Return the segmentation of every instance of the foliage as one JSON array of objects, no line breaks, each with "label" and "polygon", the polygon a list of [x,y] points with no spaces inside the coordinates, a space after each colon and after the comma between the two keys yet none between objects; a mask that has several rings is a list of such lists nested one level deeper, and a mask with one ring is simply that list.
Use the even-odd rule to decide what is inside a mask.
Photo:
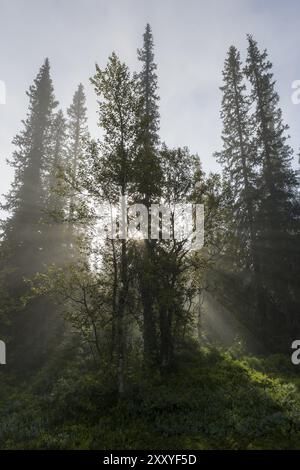
[{"label": "foliage", "polygon": [[163,378],[159,375],[148,376],[141,372],[133,374],[124,397],[120,401],[117,390],[108,378],[92,369],[83,373],[77,360],[64,365],[60,372],[49,378],[49,370],[40,375],[30,386],[23,384],[16,387],[8,383],[1,392],[1,424],[0,438],[1,448],[66,449],[136,449],[140,448],[159,449],[218,449],[291,449],[299,447],[300,433],[300,406],[299,393],[300,377],[290,370],[288,377],[282,378],[282,367],[285,371],[287,360],[282,356],[265,358],[245,357],[238,360],[226,353],[213,349],[195,351],[194,347],[186,345],[186,349],[181,354],[178,370]]}]

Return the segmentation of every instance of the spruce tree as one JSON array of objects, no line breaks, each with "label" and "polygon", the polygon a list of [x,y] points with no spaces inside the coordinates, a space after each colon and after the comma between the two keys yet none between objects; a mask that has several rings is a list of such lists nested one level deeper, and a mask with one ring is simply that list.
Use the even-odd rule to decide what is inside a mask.
[{"label": "spruce tree", "polygon": [[[69,168],[71,176],[73,180],[73,184],[75,187],[79,163],[84,157],[84,152],[89,134],[87,124],[87,116],[86,99],[83,85],[80,83],[74,94],[72,103],[67,110],[68,122],[67,126],[68,140],[67,167]],[[75,201],[73,192],[70,198],[70,212],[69,214],[71,222],[74,215]]]},{"label": "spruce tree", "polygon": [[[10,162],[15,170],[15,178],[3,208],[9,212],[8,218],[2,223],[3,235],[3,248],[6,255],[6,265],[10,273],[6,277],[6,284],[10,297],[20,300],[27,288],[23,278],[29,278],[43,269],[46,239],[45,234],[46,228],[41,222],[46,207],[47,193],[45,186],[45,181],[51,153],[53,111],[57,104],[54,97],[52,81],[50,77],[50,61],[46,59],[27,94],[29,98],[29,108],[26,119],[23,123],[24,129],[12,140],[16,148]],[[11,349],[24,362],[32,359],[36,352],[43,344],[47,335],[45,313],[39,302],[34,302],[25,308],[20,315],[14,317],[11,323],[10,334],[12,341]],[[29,356],[26,352],[28,345],[32,345]]]},{"label": "spruce tree", "polygon": [[157,66],[154,61],[154,45],[152,31],[150,25],[147,23],[143,39],[143,47],[138,50],[138,58],[142,63],[142,69],[138,76],[139,92],[143,99],[143,116],[145,120],[145,125],[147,136],[147,138],[152,140],[152,144],[158,143],[159,118],[158,99],[157,90],[158,86],[157,81],[157,73],[156,75]]},{"label": "spruce tree", "polygon": [[[223,143],[223,150],[215,155],[223,167],[223,182],[227,189],[227,196],[223,195],[228,207],[227,225],[231,234],[221,265],[223,284],[227,285],[226,293],[228,298],[232,298],[230,307],[240,313],[242,309],[245,323],[251,323],[252,328],[257,329],[261,321],[261,300],[263,296],[260,266],[257,250],[257,229],[256,225],[257,207],[257,155],[252,136],[254,124],[250,110],[250,100],[246,93],[246,86],[239,51],[231,45],[224,65],[223,76],[224,85],[220,88],[223,93],[221,115],[223,125],[222,137]],[[241,296],[248,297],[248,306],[241,305],[240,300]],[[224,292],[220,289],[220,294],[224,302]],[[230,286],[234,286],[229,296]]]},{"label": "spruce tree", "polygon": [[[46,198],[44,179],[51,152],[51,145],[52,113],[57,104],[54,98],[52,82],[50,75],[50,66],[47,58],[27,94],[29,98],[29,109],[26,120],[22,122],[25,128],[14,138],[13,143],[16,148],[9,163],[15,170],[15,176],[12,188],[6,197],[6,203],[2,207],[10,213],[3,226],[5,242],[12,248],[14,260],[13,264],[20,272],[19,276],[16,272],[15,278],[21,281],[22,276],[35,271],[36,267],[40,265],[40,252],[42,248],[42,240],[40,222]],[[29,258],[31,262],[27,263]]]},{"label": "spruce tree", "polygon": [[258,269],[255,250],[255,211],[256,175],[255,171],[256,159],[255,150],[252,143],[251,131],[252,131],[249,100],[246,95],[246,88],[241,65],[240,54],[235,47],[231,46],[224,64],[223,77],[224,85],[220,88],[223,93],[221,115],[223,126],[222,138],[223,142],[223,150],[216,155],[223,168],[223,174],[226,181],[230,186],[232,197],[232,212],[234,229],[239,241],[238,263],[241,269],[247,268],[256,273]]},{"label": "spruce tree", "polygon": [[47,256],[47,263],[58,263],[61,265],[65,262],[68,256],[67,233],[64,222],[68,208],[66,198],[60,192],[61,179],[60,178],[60,172],[66,163],[67,147],[67,124],[63,113],[60,109],[54,116],[52,126],[52,139],[51,156],[48,170],[47,181],[48,197],[46,203],[45,215],[43,221],[47,226],[45,236]]},{"label": "spruce tree", "polygon": [[291,165],[293,152],[288,143],[288,137],[286,133],[288,126],[283,122],[281,110],[279,106],[279,97],[275,89],[271,63],[268,59],[267,50],[261,52],[252,36],[248,36],[248,54],[245,72],[251,84],[251,101],[255,108],[254,112],[255,132],[255,145],[258,157],[259,173],[257,186],[259,195],[257,223],[258,227],[258,246],[257,250],[262,272],[262,286],[265,292],[264,299],[261,305],[261,314],[263,321],[264,336],[267,336],[268,324],[278,332],[282,331],[284,322],[289,332],[296,326],[295,309],[291,300],[297,290],[295,277],[289,273],[296,273],[299,256],[294,249],[298,231],[296,194],[297,186],[296,174]]},{"label": "spruce tree", "polygon": [[146,362],[150,364],[154,362],[157,351],[157,345],[154,307],[157,277],[155,269],[155,262],[154,243],[150,241],[151,214],[150,209],[151,204],[158,201],[161,194],[162,174],[158,150],[159,138],[158,134],[159,128],[159,116],[157,88],[158,88],[156,71],[157,67],[154,61],[154,46],[151,28],[147,23],[143,39],[143,47],[138,50],[138,58],[142,65],[141,72],[137,75],[138,91],[141,103],[138,126],[138,150],[134,167],[136,198],[139,203],[143,203],[147,207],[149,215],[148,226],[148,239],[142,247],[138,247],[136,263],[141,297],[143,306],[144,344],[144,353]]},{"label": "spruce tree", "polygon": [[137,75],[138,91],[141,101],[141,107],[139,115],[139,151],[135,163],[135,170],[136,188],[141,202],[149,206],[151,200],[155,200],[160,193],[161,173],[160,164],[157,150],[159,141],[159,113],[157,89],[158,88],[156,71],[157,67],[154,61],[154,46],[152,33],[150,25],[147,23],[145,32],[143,36],[143,47],[138,50],[138,58],[142,65],[141,72]]}]

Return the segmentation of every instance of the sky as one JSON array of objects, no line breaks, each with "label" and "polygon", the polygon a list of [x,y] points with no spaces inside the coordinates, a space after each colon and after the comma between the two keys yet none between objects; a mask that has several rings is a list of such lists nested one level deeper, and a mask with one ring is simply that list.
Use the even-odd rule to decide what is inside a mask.
[{"label": "sky", "polygon": [[300,1],[293,0],[169,0],[0,0],[0,103],[1,99],[1,84],[6,83],[6,104],[0,104],[0,194],[7,193],[13,177],[13,172],[6,162],[13,150],[11,142],[15,134],[22,128],[21,120],[25,118],[28,102],[26,91],[32,82],[45,58],[49,56],[56,97],[63,111],[68,107],[78,83],[82,82],[86,90],[90,133],[96,138],[101,136],[97,127],[97,100],[89,80],[95,69],[95,62],[104,67],[111,52],[115,51],[128,65],[132,71],[140,69],[135,50],[142,45],[142,37],[147,21],[151,24],[155,46],[155,59],[158,66],[161,124],[161,140],[170,146],[188,146],[193,153],[198,153],[207,172],[220,170],[212,154],[221,148],[221,134],[220,107],[223,63],[228,49],[233,43],[239,50],[244,61],[247,46],[246,33],[252,33],[262,48],[267,48],[272,62],[284,119],[290,126],[291,144],[297,154],[300,147],[300,104],[292,104],[292,82],[300,79]]}]

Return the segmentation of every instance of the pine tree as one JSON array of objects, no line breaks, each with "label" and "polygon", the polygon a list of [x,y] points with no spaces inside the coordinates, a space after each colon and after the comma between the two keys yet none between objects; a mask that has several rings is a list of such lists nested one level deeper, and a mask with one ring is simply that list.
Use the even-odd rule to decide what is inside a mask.
[{"label": "pine tree", "polygon": [[157,88],[158,88],[156,70],[157,70],[157,66],[154,61],[154,46],[153,37],[150,25],[147,23],[143,39],[143,47],[138,50],[138,58],[142,63],[142,71],[138,74],[139,92],[143,99],[143,117],[145,120],[145,127],[148,139],[152,141],[152,145],[158,142],[159,120],[159,116]]},{"label": "pine tree", "polygon": [[[2,223],[3,233],[3,248],[6,254],[6,265],[11,273],[5,278],[9,294],[12,298],[20,300],[27,288],[24,279],[32,276],[43,269],[46,238],[44,234],[46,228],[41,222],[46,204],[47,197],[45,185],[45,180],[51,152],[52,135],[51,137],[53,111],[57,104],[54,98],[52,81],[50,77],[50,66],[47,58],[27,94],[29,98],[29,109],[26,120],[22,122],[25,128],[14,138],[13,142],[16,148],[14,152],[10,164],[15,168],[15,178],[3,208],[9,212],[9,217]],[[45,319],[41,313],[41,305],[37,302],[27,307],[21,314],[13,320],[10,333],[12,337],[12,350],[20,352],[19,356],[25,363],[27,345],[34,344],[30,352],[31,359],[36,352],[34,348],[42,345],[47,334]]]},{"label": "pine tree", "polygon": [[[137,75],[138,90],[141,102],[138,127],[138,150],[134,167],[136,198],[139,203],[143,203],[147,207],[149,215],[148,224],[149,230],[147,235],[150,239],[151,216],[150,209],[151,204],[158,201],[161,194],[162,174],[158,148],[159,138],[158,134],[159,128],[159,117],[157,88],[158,88],[156,71],[157,67],[154,61],[154,46],[151,28],[147,23],[143,39],[143,47],[138,50],[138,58],[142,65],[141,72]],[[154,243],[149,240],[145,240],[145,244],[137,251],[137,267],[140,292],[143,306],[144,340],[144,348],[145,360],[150,364],[154,362],[157,350],[157,343],[155,327],[155,317],[153,306],[155,299],[155,289],[156,278],[154,254]]]},{"label": "pine tree", "polygon": [[51,156],[49,164],[47,180],[48,197],[46,203],[45,215],[43,221],[47,226],[45,231],[47,258],[47,263],[58,263],[61,265],[66,261],[68,249],[67,242],[67,234],[64,222],[66,217],[67,205],[66,199],[59,191],[61,182],[60,177],[60,171],[64,166],[66,162],[67,148],[67,124],[63,113],[60,109],[54,117],[51,130],[52,136]]},{"label": "pine tree", "polygon": [[[51,135],[52,113],[57,104],[54,98],[52,82],[50,76],[50,66],[47,58],[28,93],[29,99],[29,111],[26,119],[23,123],[25,128],[14,138],[13,144],[17,147],[9,164],[15,168],[15,178],[11,190],[6,197],[6,202],[3,208],[11,213],[4,223],[4,237],[6,241],[13,249],[13,257],[17,262],[13,265],[20,268],[19,280],[25,274],[31,273],[39,265],[41,242],[40,221],[46,197],[43,178],[47,167],[47,161],[51,152]],[[27,263],[28,259],[32,261]]]},{"label": "pine tree", "polygon": [[142,65],[141,71],[137,76],[138,90],[141,101],[141,109],[139,115],[139,143],[140,147],[137,156],[135,164],[135,170],[136,188],[141,202],[149,206],[150,200],[154,200],[160,194],[161,172],[158,154],[159,132],[159,114],[157,88],[158,88],[156,71],[157,67],[154,61],[154,46],[152,33],[150,25],[147,23],[143,39],[143,47],[138,50],[138,58]]},{"label": "pine tree", "polygon": [[[252,137],[254,124],[250,111],[250,101],[246,93],[246,88],[239,51],[231,45],[224,65],[223,76],[224,85],[220,88],[223,93],[221,113],[223,124],[222,138],[223,142],[223,150],[216,155],[223,168],[223,181],[228,190],[226,200],[228,207],[227,227],[231,233],[230,241],[224,254],[222,274],[223,284],[235,286],[228,297],[232,299],[231,308],[236,309],[240,315],[242,310],[245,323],[251,321],[251,327],[255,329],[260,324],[261,314],[260,307],[262,294],[260,267],[257,250],[257,230],[256,226],[257,196],[257,176],[256,172],[257,156]],[[251,292],[250,304],[242,306],[240,302],[240,296],[246,297]]]},{"label": "pine tree", "polygon": [[230,185],[232,197],[232,212],[236,235],[239,241],[239,251],[237,255],[241,269],[248,268],[256,274],[258,269],[255,249],[256,240],[255,227],[255,198],[256,190],[255,186],[256,178],[255,170],[256,162],[256,155],[253,147],[251,135],[252,128],[251,124],[250,105],[246,95],[246,85],[244,81],[241,65],[240,54],[235,47],[231,46],[224,66],[223,75],[224,85],[220,88],[223,93],[221,116],[223,123],[222,139],[223,143],[223,150],[216,155],[223,168],[224,179]]},{"label": "pine tree", "polygon": [[[67,165],[70,170],[74,185],[76,184],[76,180],[79,162],[84,158],[84,153],[89,135],[87,124],[87,116],[86,99],[83,85],[80,83],[74,94],[72,103],[67,111],[68,119],[68,146]],[[70,201],[70,213],[69,215],[71,222],[74,215],[74,207],[75,203],[74,194],[71,194]]]},{"label": "pine tree", "polygon": [[295,236],[297,232],[296,199],[297,180],[296,175],[291,166],[293,152],[287,141],[288,137],[286,133],[288,126],[283,123],[282,112],[279,106],[279,97],[275,89],[275,82],[273,78],[272,67],[266,51],[260,52],[256,42],[252,37],[248,35],[248,54],[245,72],[252,86],[251,101],[255,106],[254,117],[256,134],[255,143],[260,171],[258,179],[259,201],[259,210],[257,219],[258,229],[258,255],[262,273],[262,286],[265,292],[264,300],[261,306],[261,314],[263,318],[265,337],[267,333],[268,324],[272,324],[275,328],[282,329],[282,325],[285,321],[291,331],[295,324],[295,317],[291,312],[293,308],[287,299],[291,298],[290,292],[296,289],[294,276],[290,276],[290,272],[297,272],[296,264],[298,259],[294,251]]}]

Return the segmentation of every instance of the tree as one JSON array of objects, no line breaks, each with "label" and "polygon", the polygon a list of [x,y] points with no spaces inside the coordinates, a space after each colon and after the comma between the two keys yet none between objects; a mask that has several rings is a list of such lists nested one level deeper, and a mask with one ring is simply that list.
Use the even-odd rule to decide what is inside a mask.
[{"label": "tree", "polygon": [[292,332],[295,322],[295,308],[290,301],[295,295],[297,289],[295,283],[299,253],[294,253],[293,247],[299,236],[299,208],[296,202],[297,184],[296,174],[291,167],[293,152],[287,141],[286,133],[288,126],[283,123],[282,112],[278,105],[279,97],[275,89],[275,81],[273,80],[272,67],[266,51],[260,52],[256,42],[252,36],[248,36],[248,54],[245,72],[252,86],[251,95],[251,101],[255,106],[254,117],[256,134],[255,143],[260,171],[258,179],[259,207],[257,219],[258,229],[258,239],[257,250],[262,273],[262,286],[265,293],[261,306],[261,313],[263,320],[263,336],[267,336],[268,325],[272,324],[275,329],[282,331],[282,323],[286,321],[288,330]]},{"label": "tree", "polygon": [[[203,178],[203,174],[199,167],[199,156],[191,155],[187,147],[171,149],[163,145],[160,154],[163,178],[161,202],[168,211],[169,228],[165,227],[170,235],[169,241],[161,236],[155,247],[155,259],[156,286],[155,307],[158,312],[159,334],[159,365],[162,372],[167,371],[174,366],[175,358],[175,351],[182,333],[186,329],[189,319],[191,305],[190,301],[194,292],[192,279],[189,277],[191,264],[189,259],[190,249],[187,236],[177,237],[174,226],[178,223],[176,207],[190,202],[197,183]],[[164,230],[164,221],[160,215],[161,230]]]},{"label": "tree", "polygon": [[[47,196],[45,185],[45,180],[51,152],[53,111],[57,104],[54,97],[52,81],[50,77],[50,61],[46,59],[27,94],[29,98],[29,108],[26,119],[23,123],[24,129],[12,140],[16,148],[10,162],[15,170],[15,176],[12,188],[6,197],[6,201],[2,208],[9,212],[8,218],[2,223],[3,235],[3,248],[6,254],[6,265],[10,273],[6,278],[6,283],[10,297],[20,300],[26,289],[24,279],[43,269],[45,246],[46,241],[45,236],[46,227],[41,224],[41,219],[44,213]],[[36,352],[33,348],[41,348],[47,336],[46,325],[46,319],[41,313],[39,301],[24,310],[21,315],[15,316],[11,326],[10,336],[12,337],[14,351],[23,351],[18,355],[24,364],[27,357],[32,359]],[[33,346],[30,352],[25,352],[29,344]]]},{"label": "tree", "polygon": [[[223,180],[228,190],[226,199],[230,214],[227,221],[227,225],[232,235],[222,264],[226,266],[225,257],[231,260],[231,267],[227,274],[231,280],[232,286],[232,276],[236,277],[234,283],[236,296],[235,307],[241,313],[244,308],[239,301],[239,292],[244,290],[243,285],[247,285],[247,290],[253,292],[251,309],[254,315],[243,315],[245,321],[254,316],[255,327],[259,326],[261,315],[260,300],[263,296],[261,282],[260,265],[257,252],[257,229],[256,225],[257,205],[257,171],[258,159],[252,136],[254,125],[250,109],[250,101],[246,94],[246,87],[239,53],[235,47],[231,46],[224,64],[223,77],[224,84],[221,88],[223,95],[221,113],[223,124],[222,138],[223,142],[223,150],[215,154],[223,169]],[[227,283],[223,277],[223,284]]]},{"label": "tree", "polygon": [[230,186],[232,197],[232,214],[235,221],[235,229],[240,242],[239,252],[242,268],[247,267],[256,273],[258,268],[255,253],[255,233],[254,220],[255,216],[256,178],[255,169],[256,163],[256,154],[252,142],[252,131],[250,111],[250,104],[245,94],[246,88],[241,67],[240,55],[235,47],[231,46],[226,59],[223,72],[224,85],[220,88],[223,93],[221,116],[223,123],[222,139],[223,143],[223,150],[216,155],[223,168],[224,178]]},{"label": "tree", "polygon": [[64,222],[67,203],[66,199],[59,193],[60,183],[60,168],[65,165],[67,152],[67,129],[66,120],[61,109],[54,116],[51,130],[52,134],[51,157],[48,166],[47,177],[46,181],[47,185],[47,199],[45,205],[45,213],[43,217],[43,223],[46,225],[45,230],[45,252],[48,254],[45,257],[45,262],[52,263],[57,263],[61,265],[67,260],[68,244],[67,235]]},{"label": "tree", "polygon": [[[103,71],[96,65],[96,73],[91,81],[95,88],[96,94],[100,97],[99,106],[99,123],[104,132],[103,141],[100,145],[101,158],[99,162],[98,153],[91,153],[91,171],[86,187],[94,196],[98,193],[98,202],[101,201],[101,194],[110,204],[116,204],[120,198],[132,201],[133,187],[132,179],[134,159],[136,155],[137,141],[137,117],[139,109],[139,104],[135,80],[131,78],[127,66],[113,53],[109,58],[107,66]],[[125,225],[127,221],[126,207],[122,203],[119,225],[119,240],[111,240],[111,246],[113,262],[113,290],[112,294],[113,304],[113,321],[116,326],[115,337],[117,352],[118,388],[120,394],[124,393],[125,381],[126,351],[126,324],[129,301],[130,281],[129,250]]]},{"label": "tree", "polygon": [[[73,180],[73,185],[76,185],[76,181],[79,163],[84,158],[84,154],[89,135],[87,124],[86,105],[86,99],[83,85],[80,83],[74,94],[72,103],[67,111],[68,119],[67,129],[68,135],[68,145],[67,164],[71,177]],[[70,211],[69,216],[71,222],[74,215],[74,204],[75,206],[74,194],[70,194]]]},{"label": "tree", "polygon": [[149,366],[156,361],[157,346],[155,313],[153,309],[155,298],[157,275],[155,271],[154,248],[155,242],[150,240],[151,214],[150,208],[151,204],[158,201],[161,194],[162,174],[158,147],[159,139],[158,133],[159,129],[159,117],[157,87],[158,89],[156,71],[157,67],[154,61],[154,47],[151,26],[147,24],[143,39],[143,47],[138,50],[138,58],[142,65],[142,69],[137,76],[138,92],[141,103],[138,121],[138,147],[134,165],[134,182],[136,194],[136,201],[145,205],[148,211],[148,237],[143,244],[136,247],[136,265],[139,287],[143,308],[143,322],[144,356],[145,361]]},{"label": "tree", "polygon": [[156,143],[157,144],[159,140],[158,134],[159,128],[159,116],[157,88],[158,88],[156,70],[157,70],[157,66],[154,61],[154,47],[152,31],[150,25],[147,23],[143,39],[143,47],[138,50],[138,58],[142,63],[142,69],[138,76],[139,93],[143,99],[142,117],[145,121],[145,130],[148,139],[152,141],[152,145]]}]

